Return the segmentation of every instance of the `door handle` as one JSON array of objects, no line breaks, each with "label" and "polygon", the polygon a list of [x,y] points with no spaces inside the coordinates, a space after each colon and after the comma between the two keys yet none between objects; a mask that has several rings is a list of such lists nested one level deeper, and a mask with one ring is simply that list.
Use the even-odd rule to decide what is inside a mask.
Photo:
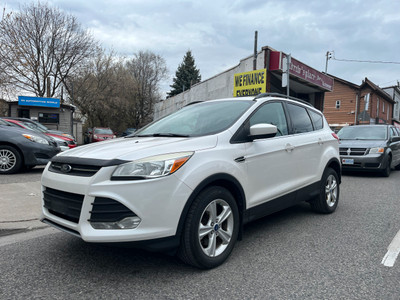
[{"label": "door handle", "polygon": [[320,137],[318,140],[318,144],[321,145],[323,145],[323,141]]},{"label": "door handle", "polygon": [[288,152],[290,152],[294,150],[295,146],[292,145],[288,143],[287,145],[286,143],[285,150]]}]

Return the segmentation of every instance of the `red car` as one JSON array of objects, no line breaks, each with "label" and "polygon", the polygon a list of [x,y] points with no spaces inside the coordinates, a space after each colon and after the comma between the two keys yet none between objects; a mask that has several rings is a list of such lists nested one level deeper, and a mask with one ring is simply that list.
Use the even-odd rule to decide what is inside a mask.
[{"label": "red car", "polygon": [[102,141],[110,139],[114,139],[117,137],[116,136],[113,131],[109,128],[99,127],[95,127],[88,131],[88,141],[89,143]]},{"label": "red car", "polygon": [[59,135],[51,132],[46,131],[41,128],[37,126],[36,126],[30,122],[27,122],[20,120],[13,119],[3,118],[3,120],[16,125],[22,128],[24,128],[36,131],[55,138],[59,140],[61,139],[62,140],[66,142],[68,146],[69,149],[74,148],[78,145],[77,144],[74,140],[63,135]]}]

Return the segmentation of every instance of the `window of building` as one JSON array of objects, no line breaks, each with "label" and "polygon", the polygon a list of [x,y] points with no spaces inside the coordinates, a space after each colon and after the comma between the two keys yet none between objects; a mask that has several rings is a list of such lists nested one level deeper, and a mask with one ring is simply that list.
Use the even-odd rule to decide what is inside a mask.
[{"label": "window of building", "polygon": [[337,100],[335,106],[336,109],[340,109],[341,101],[339,100]]},{"label": "window of building", "polygon": [[383,106],[382,107],[382,112],[385,113],[385,103],[386,102],[382,101]]},{"label": "window of building", "polygon": [[379,112],[380,100],[381,99],[377,98],[377,103],[376,116],[379,117]]},{"label": "window of building", "polygon": [[39,113],[38,115],[38,119],[39,123],[45,123],[59,124],[59,114],[57,113]]}]

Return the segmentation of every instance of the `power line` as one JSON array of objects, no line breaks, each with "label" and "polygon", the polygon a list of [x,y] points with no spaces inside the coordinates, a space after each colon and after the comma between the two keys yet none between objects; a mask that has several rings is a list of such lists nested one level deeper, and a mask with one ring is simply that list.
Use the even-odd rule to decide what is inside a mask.
[{"label": "power line", "polygon": [[390,61],[383,61],[365,60],[347,59],[339,59],[335,57],[335,53],[332,49],[332,51],[327,51],[326,56],[326,60],[325,73],[327,73],[328,63],[328,62],[330,59],[338,61],[349,62],[367,63],[384,64],[400,64],[400,62]]},{"label": "power line", "polygon": [[331,59],[338,61],[351,62],[369,63],[374,63],[391,64],[400,64],[400,62],[386,61],[381,61],[363,60],[345,59],[341,59],[335,58],[334,55]]}]

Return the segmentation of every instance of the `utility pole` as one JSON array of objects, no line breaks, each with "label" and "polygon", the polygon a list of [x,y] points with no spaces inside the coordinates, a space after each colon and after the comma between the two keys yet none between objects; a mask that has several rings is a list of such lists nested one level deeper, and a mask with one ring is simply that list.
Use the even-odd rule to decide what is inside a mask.
[{"label": "utility pole", "polygon": [[253,66],[253,70],[256,70],[257,68],[257,47],[258,33],[259,32],[255,31],[254,48]]},{"label": "utility pole", "polygon": [[327,51],[326,56],[326,60],[325,73],[327,73],[328,64],[328,60],[332,58],[333,51]]}]

